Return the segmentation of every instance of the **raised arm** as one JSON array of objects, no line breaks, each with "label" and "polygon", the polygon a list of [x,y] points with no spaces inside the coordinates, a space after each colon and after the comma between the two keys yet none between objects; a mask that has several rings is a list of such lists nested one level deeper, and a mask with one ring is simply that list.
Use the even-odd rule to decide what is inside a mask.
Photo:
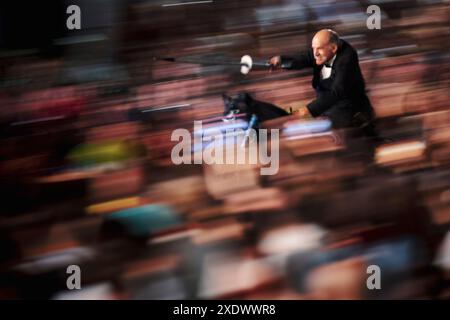
[{"label": "raised arm", "polygon": [[308,67],[314,67],[314,60],[312,50],[310,50],[294,55],[287,55],[275,56],[270,59],[269,62],[274,68],[280,68],[293,70],[297,70],[302,69]]}]

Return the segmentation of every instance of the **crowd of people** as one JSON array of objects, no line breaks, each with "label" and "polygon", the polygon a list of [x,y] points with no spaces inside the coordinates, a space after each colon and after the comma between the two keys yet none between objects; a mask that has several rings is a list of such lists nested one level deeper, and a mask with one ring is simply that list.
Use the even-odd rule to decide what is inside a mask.
[{"label": "crowd of people", "polygon": [[[84,28],[68,33],[51,48],[1,50],[0,121],[1,125],[0,172],[0,297],[4,299],[191,299],[204,298],[277,299],[449,299],[450,148],[450,108],[449,4],[445,1],[381,1],[381,30],[369,30],[366,25],[368,1],[319,1],[255,0],[247,1],[215,1],[209,4],[168,6],[166,2],[134,1],[105,2],[108,14],[96,21],[95,6],[83,1]],[[295,112],[315,98],[309,72],[292,70],[273,71],[255,68],[246,76],[234,65],[177,63],[157,60],[153,57],[186,57],[238,62],[243,53],[263,62],[272,56],[307,49],[316,31],[331,27],[357,50],[368,96],[375,110],[377,131],[386,140],[367,152],[365,140],[344,129],[300,139],[286,134],[280,134],[280,167],[277,175],[260,176],[258,165],[176,165],[171,161],[172,131],[183,127],[192,132],[193,122],[221,118],[224,107],[222,94],[251,93],[255,98],[275,104],[291,113],[288,120],[295,120]],[[67,290],[67,266],[76,264],[82,271],[81,290]],[[381,290],[367,288],[368,267],[374,265],[381,267]]]}]

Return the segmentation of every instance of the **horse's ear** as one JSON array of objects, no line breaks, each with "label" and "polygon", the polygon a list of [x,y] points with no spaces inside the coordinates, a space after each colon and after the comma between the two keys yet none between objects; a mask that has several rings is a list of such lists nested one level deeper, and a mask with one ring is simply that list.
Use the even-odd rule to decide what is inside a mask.
[{"label": "horse's ear", "polygon": [[224,93],[222,93],[222,98],[224,102],[226,102],[232,100],[232,98]]},{"label": "horse's ear", "polygon": [[250,105],[252,103],[253,99],[251,95],[247,92],[241,92],[239,95],[241,100],[243,100],[246,104]]}]

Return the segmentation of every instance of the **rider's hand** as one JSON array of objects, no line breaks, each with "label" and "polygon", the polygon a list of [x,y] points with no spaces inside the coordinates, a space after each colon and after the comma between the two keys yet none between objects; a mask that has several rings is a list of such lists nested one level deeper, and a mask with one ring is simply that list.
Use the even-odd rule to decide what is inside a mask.
[{"label": "rider's hand", "polygon": [[311,115],[307,107],[305,106],[300,107],[297,111],[297,115],[302,118],[310,118],[311,116]]},{"label": "rider's hand", "polygon": [[281,67],[281,57],[279,56],[275,56],[269,59],[271,60],[268,61],[270,65],[271,69],[277,69]]}]

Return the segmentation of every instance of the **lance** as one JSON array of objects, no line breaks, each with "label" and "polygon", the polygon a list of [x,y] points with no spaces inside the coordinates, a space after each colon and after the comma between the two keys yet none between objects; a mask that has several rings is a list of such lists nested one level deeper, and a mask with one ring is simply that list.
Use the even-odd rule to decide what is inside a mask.
[{"label": "lance", "polygon": [[224,65],[239,66],[242,74],[248,74],[251,69],[256,66],[257,67],[270,68],[271,66],[269,62],[254,62],[250,55],[245,55],[241,57],[240,62],[231,61],[200,59],[192,59],[183,57],[179,58],[171,57],[153,57],[153,61],[165,61],[179,63],[184,63],[206,65]]}]

